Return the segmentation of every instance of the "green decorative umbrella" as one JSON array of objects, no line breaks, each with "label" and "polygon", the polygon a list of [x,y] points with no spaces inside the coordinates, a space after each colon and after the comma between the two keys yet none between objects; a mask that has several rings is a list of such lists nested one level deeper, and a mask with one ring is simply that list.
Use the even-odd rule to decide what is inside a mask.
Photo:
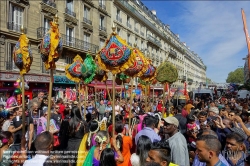
[{"label": "green decorative umbrella", "polygon": [[93,59],[91,55],[89,54],[87,54],[81,69],[82,79],[83,77],[84,84],[88,84],[94,79],[96,72],[96,64]]}]

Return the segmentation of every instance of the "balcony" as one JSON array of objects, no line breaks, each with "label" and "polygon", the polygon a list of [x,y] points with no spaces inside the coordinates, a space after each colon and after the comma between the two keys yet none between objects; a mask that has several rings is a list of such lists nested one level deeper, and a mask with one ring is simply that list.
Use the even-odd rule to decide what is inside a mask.
[{"label": "balcony", "polygon": [[139,31],[135,26],[134,31],[137,33],[139,33]]},{"label": "balcony", "polygon": [[41,0],[43,1],[39,4],[41,4],[41,8],[42,10],[47,12],[53,15],[54,15],[58,12],[57,11],[56,7],[57,9],[56,4],[57,3],[50,1],[52,0]]},{"label": "balcony", "polygon": [[152,36],[151,35],[147,35],[147,38],[148,42],[149,42],[158,47],[161,47],[162,46],[159,40],[158,40]]},{"label": "balcony", "polygon": [[42,0],[43,3],[48,5],[49,6],[54,7],[52,8],[56,8],[56,3],[51,1],[52,0]]},{"label": "balcony", "polygon": [[116,18],[117,21],[121,23],[122,23],[122,18],[121,17],[117,15]]},{"label": "balcony", "polygon": [[84,17],[83,20],[83,22],[88,23],[86,24],[92,25],[92,21]]},{"label": "balcony", "polygon": [[169,53],[169,56],[175,59],[177,58],[177,53],[173,50],[171,49]]},{"label": "balcony", "polygon": [[[16,32],[21,33],[21,25],[19,25],[13,22],[8,22],[7,25],[7,30],[8,28],[11,32],[12,31]],[[27,29],[25,27],[24,29],[24,33],[27,33]]]},{"label": "balcony", "polygon": [[67,8],[65,8],[65,13],[71,16],[76,17],[76,13]]},{"label": "balcony", "polygon": [[104,4],[100,3],[99,4],[99,8],[101,8],[101,9],[106,11],[106,6]]},{"label": "balcony", "polygon": [[102,36],[106,37],[107,35],[106,28],[104,26],[100,25],[99,28],[99,34]]},{"label": "balcony", "polygon": [[14,65],[14,61],[7,61],[5,62],[6,70],[11,71],[15,70],[19,70],[15,64]]},{"label": "balcony", "polygon": [[144,33],[142,31],[140,32],[141,36],[144,36]]},{"label": "balcony", "polygon": [[190,86],[193,82],[193,79],[189,78],[187,78],[188,83]]},{"label": "balcony", "polygon": [[132,47],[132,43],[130,42],[128,42],[128,45]]},{"label": "balcony", "polygon": [[[64,47],[71,47],[77,49],[79,49],[83,51],[87,51],[86,52],[90,50],[92,53],[96,53],[99,49],[99,46],[95,45],[91,43],[86,42],[82,40],[69,36],[65,35],[66,34],[61,34],[61,37],[63,44]],[[43,38],[43,37],[48,30],[49,29],[43,28],[45,27],[41,27],[37,29],[37,38],[39,39]]]},{"label": "balcony", "polygon": [[132,29],[132,25],[128,22],[127,23],[127,28]]},{"label": "balcony", "polygon": [[87,29],[93,31],[92,21],[84,17],[83,16],[83,20],[82,25],[84,29]]}]

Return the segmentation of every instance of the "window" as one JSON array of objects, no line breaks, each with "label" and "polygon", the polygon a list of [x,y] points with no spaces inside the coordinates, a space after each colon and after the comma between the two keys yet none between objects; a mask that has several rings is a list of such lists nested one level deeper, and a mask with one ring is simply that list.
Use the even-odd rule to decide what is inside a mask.
[{"label": "window", "polygon": [[[136,45],[138,41],[138,38],[136,36],[135,41]],[[137,46],[138,46],[139,45],[137,45]]]},{"label": "window", "polygon": [[100,39],[100,48],[102,49],[104,47],[105,41],[106,40]]},{"label": "window", "polygon": [[66,6],[69,11],[73,11],[73,0],[67,0],[66,2]]},{"label": "window", "polygon": [[11,43],[10,42],[8,46],[9,52],[7,58],[6,66],[6,70],[17,70],[18,69],[15,64],[14,61],[13,57],[13,53],[15,45],[16,44]]},{"label": "window", "polygon": [[105,0],[99,0],[99,4],[101,5],[105,5]]},{"label": "window", "polygon": [[85,6],[84,7],[84,18],[88,19],[89,21],[90,19],[90,8],[89,8]]},{"label": "window", "polygon": [[120,37],[121,35],[121,29],[119,28],[117,28],[117,33]]},{"label": "window", "polygon": [[84,48],[85,50],[89,50],[90,48],[90,34],[88,33],[84,33]]},{"label": "window", "polygon": [[44,29],[46,33],[48,31],[50,27],[50,23],[52,20],[48,18],[44,17]]},{"label": "window", "polygon": [[131,17],[127,16],[127,23],[130,24],[130,18]]},{"label": "window", "polygon": [[65,61],[65,63],[70,64],[72,64],[73,60],[73,58],[69,56],[66,56]]},{"label": "window", "polygon": [[72,46],[74,41],[73,40],[73,28],[69,27],[66,27],[66,37],[67,35],[66,39],[66,43],[68,46]]},{"label": "window", "polygon": [[117,9],[117,17],[120,18],[120,11],[121,10]]},{"label": "window", "polygon": [[145,42],[141,41],[141,50],[144,50],[144,43]]},{"label": "window", "polygon": [[105,17],[102,15],[100,15],[100,27],[102,30],[105,26],[104,25],[104,21]]},{"label": "window", "polygon": [[20,32],[21,28],[21,25],[23,25],[23,17],[24,9],[18,6],[16,6],[11,3],[10,2],[9,23],[8,29],[13,30],[19,32]]},{"label": "window", "polygon": [[127,42],[130,43],[130,34],[128,34],[127,37]]}]

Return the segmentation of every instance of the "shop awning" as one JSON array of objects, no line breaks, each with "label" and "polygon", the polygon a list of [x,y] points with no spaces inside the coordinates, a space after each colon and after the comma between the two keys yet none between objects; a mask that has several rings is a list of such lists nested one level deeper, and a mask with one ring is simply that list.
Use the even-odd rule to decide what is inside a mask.
[{"label": "shop awning", "polygon": [[[94,84],[88,84],[88,86],[93,87],[97,89],[106,89],[106,85],[100,85],[96,84],[98,85]],[[120,89],[118,90],[123,89],[125,88],[119,85],[117,85],[116,84],[115,89]],[[108,89],[112,89],[114,87],[112,85],[108,84],[107,87]]]}]

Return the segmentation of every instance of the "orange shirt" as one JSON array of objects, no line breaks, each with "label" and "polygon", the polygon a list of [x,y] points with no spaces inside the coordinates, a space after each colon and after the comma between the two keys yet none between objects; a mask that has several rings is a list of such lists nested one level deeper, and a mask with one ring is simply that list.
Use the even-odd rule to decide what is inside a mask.
[{"label": "orange shirt", "polygon": [[184,107],[184,108],[188,113],[189,115],[191,111],[191,108],[195,107],[193,105],[189,103],[188,105],[187,103]]},{"label": "orange shirt", "polygon": [[127,136],[123,136],[123,149],[122,153],[124,160],[124,162],[120,164],[117,164],[117,166],[127,166],[131,165],[130,162],[131,153],[130,150],[132,147],[132,141],[131,137]]}]

